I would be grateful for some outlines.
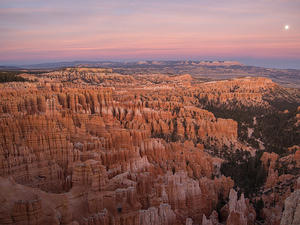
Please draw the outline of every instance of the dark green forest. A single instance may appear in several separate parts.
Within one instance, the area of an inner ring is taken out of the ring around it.
[[[271,108],[253,107],[241,106],[234,102],[230,104],[226,105],[219,105],[211,103],[204,104],[204,108],[214,113],[215,117],[230,118],[238,122],[238,136],[241,141],[249,143],[253,147],[258,149],[258,139],[264,143],[265,151],[274,152],[282,156],[287,154],[287,148],[296,145],[300,145],[300,129],[294,125],[296,121],[295,117],[299,103],[295,101],[294,102],[284,101],[280,99],[278,100],[269,101]],[[248,136],[248,127],[254,128],[254,132],[250,138]],[[257,123],[255,126],[253,123],[253,118],[256,117]],[[281,112],[285,109],[288,109],[287,113]],[[227,107],[230,105],[230,108]]]
[[[250,152],[242,151],[237,150],[236,153],[232,154],[230,159],[221,165],[221,173],[227,176],[231,176],[235,183],[235,187],[240,189],[241,192],[245,194],[246,197],[251,197],[252,194],[257,192],[259,189],[265,182],[267,175],[267,171],[265,171],[260,159],[262,155],[263,151],[258,151],[254,157],[250,156]]]
[[[24,72],[18,71],[0,71],[0,83],[13,82],[23,82],[28,81],[28,80],[20,76],[19,75]]]

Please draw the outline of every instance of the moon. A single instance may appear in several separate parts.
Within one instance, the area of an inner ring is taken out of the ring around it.
[[[285,25],[284,28],[285,30],[289,30],[290,28],[290,26],[289,25]]]

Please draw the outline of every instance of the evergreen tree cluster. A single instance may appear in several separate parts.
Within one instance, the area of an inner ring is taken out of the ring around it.
[[[259,150],[254,157],[250,156],[245,152],[241,151],[237,151],[237,152],[233,154],[231,158],[226,162],[221,165],[221,173],[232,178],[234,180],[236,188],[240,188],[240,191],[245,194],[246,197],[250,197],[254,193],[256,193],[259,189],[265,182],[267,176],[267,172],[264,168],[260,159],[262,154]]]
[[[0,83],[11,82],[23,82],[28,81],[28,80],[24,78],[19,76],[19,74],[22,72],[16,71],[0,71]]]

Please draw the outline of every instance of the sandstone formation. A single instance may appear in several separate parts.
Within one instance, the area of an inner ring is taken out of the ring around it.
[[[242,193],[240,198],[233,188],[235,184],[232,179],[221,174],[220,168],[225,159],[218,158],[224,148],[228,149],[227,155],[238,149],[253,154],[254,149],[239,139],[239,123],[233,119],[218,117],[203,106],[223,106],[230,110],[237,102],[240,107],[264,107],[269,110],[271,106],[265,97],[279,86],[265,78],[243,78],[223,81],[202,83],[194,80],[190,75],[170,76],[154,74],[121,75],[111,69],[93,68],[67,68],[33,76],[34,82],[0,84],[0,224],[21,225],[57,224],[74,225],[179,225],[255,224],[256,214],[251,202]],[[274,153],[264,153],[261,160],[268,174],[264,189],[270,189],[280,181],[293,183],[297,176],[279,175],[277,165],[293,164],[292,170],[299,167],[299,151],[291,150],[292,154],[281,158]],[[283,220],[289,220],[291,211],[295,206],[296,191],[287,199]],[[261,194],[266,206],[272,201],[278,201],[281,206],[289,193],[283,196]],[[267,222],[271,211],[267,209],[265,213]],[[210,154],[209,147],[213,147],[215,154]],[[298,221],[294,213],[292,217],[292,221]],[[218,206],[222,203],[222,209]]]
[[[297,189],[285,200],[285,204],[283,214],[282,216],[280,225],[290,224],[293,225],[300,224],[300,178],[298,178],[297,183]]]

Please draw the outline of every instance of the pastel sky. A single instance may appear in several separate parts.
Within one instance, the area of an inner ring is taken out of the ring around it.
[[[22,64],[46,62],[81,60],[125,60],[166,59],[175,60],[180,59],[203,60],[207,59],[228,60],[238,60],[250,64],[279,67],[300,68],[300,0],[165,0],[68,0],[0,0],[0,64]],[[283,29],[286,24],[290,26],[289,30]]]

